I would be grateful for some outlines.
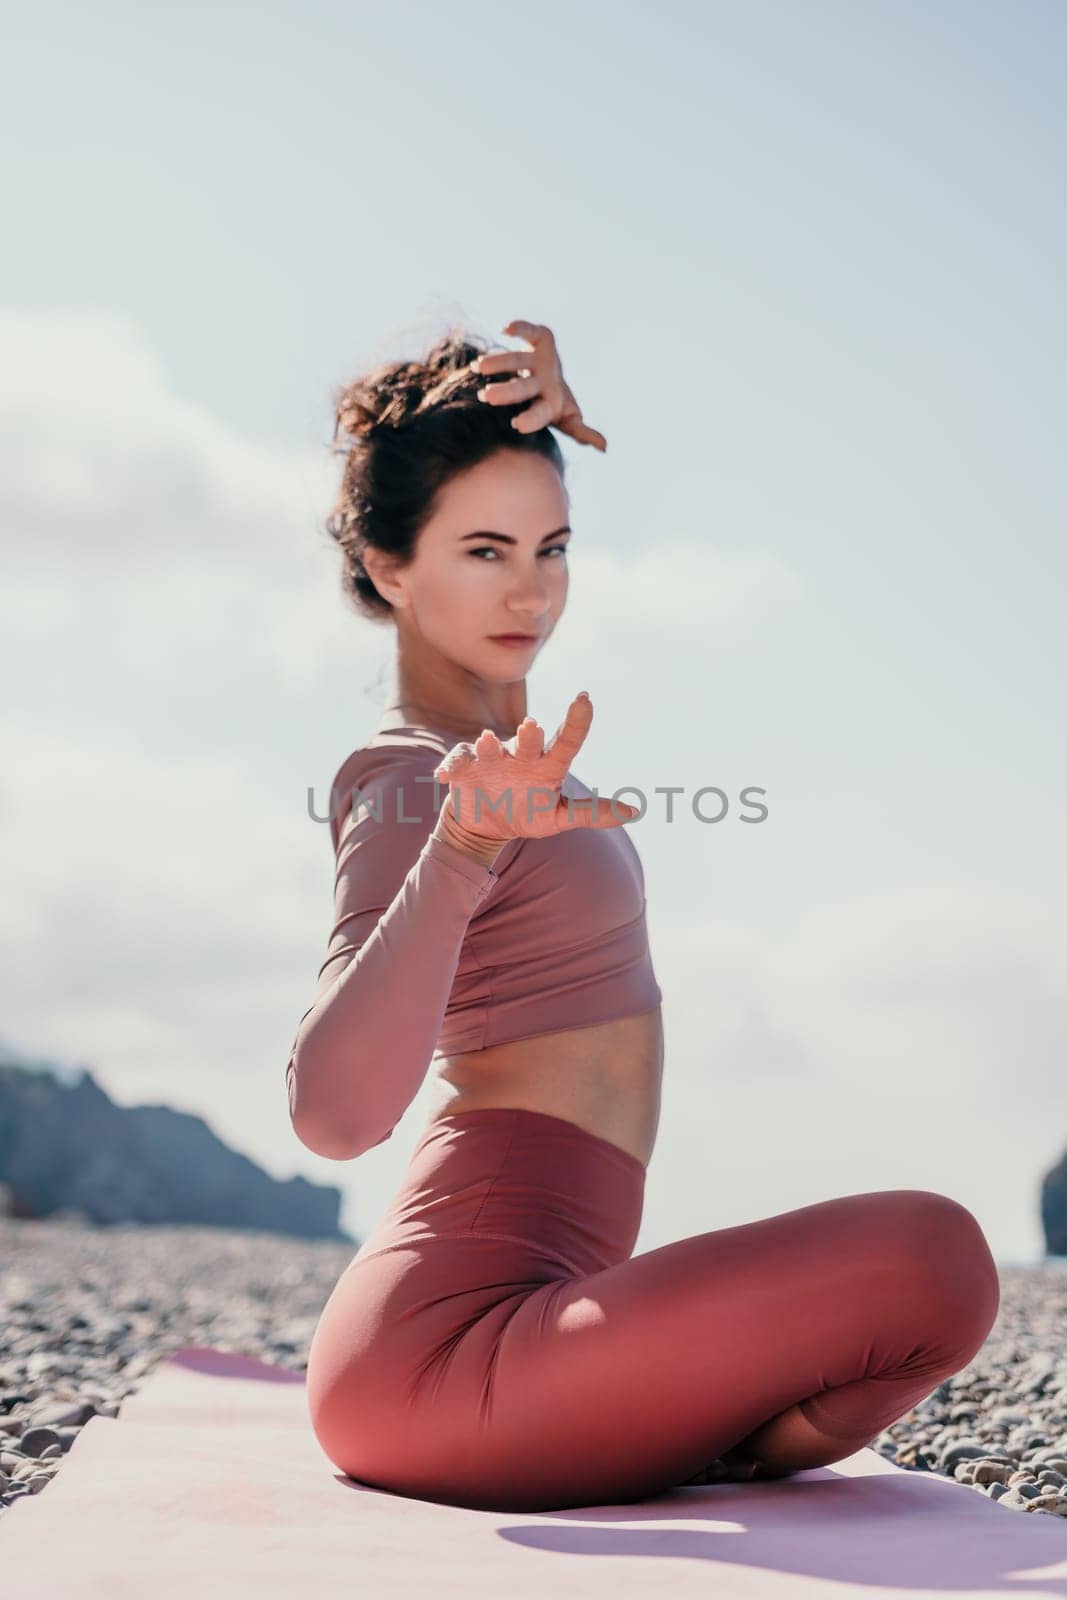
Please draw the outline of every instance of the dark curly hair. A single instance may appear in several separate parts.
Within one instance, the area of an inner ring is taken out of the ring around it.
[[[342,588],[360,614],[371,620],[389,620],[393,607],[377,591],[362,561],[363,551],[369,546],[387,553],[403,567],[413,558],[419,530],[431,514],[438,491],[448,479],[504,448],[541,454],[551,461],[563,480],[566,463],[551,427],[525,433],[512,428],[510,420],[531,402],[503,405],[479,401],[476,391],[488,383],[511,380],[513,373],[501,374],[498,380],[469,371],[470,362],[490,351],[489,343],[454,327],[434,342],[421,359],[384,362],[342,386],[334,395],[335,425],[331,451],[346,455],[339,495],[324,525],[343,553]]]

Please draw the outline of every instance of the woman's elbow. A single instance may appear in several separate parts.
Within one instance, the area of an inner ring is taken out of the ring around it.
[[[305,1118],[293,1117],[290,1122],[297,1137],[303,1146],[314,1154],[323,1158],[336,1161],[345,1161],[354,1159],[361,1151],[352,1148],[336,1136],[336,1131],[316,1125],[309,1126]]]
[[[382,1133],[364,1126],[355,1128],[347,1127],[334,1108],[317,1107],[302,1090],[301,1077],[295,1058],[291,1058],[287,1068],[287,1082],[290,1124],[301,1143],[315,1155],[335,1161],[350,1161],[391,1137],[395,1124]]]

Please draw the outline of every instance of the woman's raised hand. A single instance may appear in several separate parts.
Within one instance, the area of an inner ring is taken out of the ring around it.
[[[524,719],[511,739],[502,742],[492,730],[484,730],[473,743],[459,742],[443,759],[433,773],[439,782],[449,784],[449,799],[442,808],[441,819],[445,831],[456,824],[463,840],[476,848],[482,842],[490,853],[514,837],[547,837],[575,828],[601,828],[622,825],[639,814],[638,808],[602,797],[564,799],[560,793],[563,780],[591,725],[593,708],[585,691],[573,699],[555,736],[545,745],[542,727],[531,716]]]
[[[528,400],[532,402],[512,419],[512,426],[519,432],[533,432],[551,425],[580,443],[590,445],[606,453],[607,441],[603,434],[585,423],[578,402],[564,377],[554,336],[550,328],[521,319],[515,319],[503,327],[503,333],[526,339],[532,351],[503,351],[488,353],[476,359],[470,366],[481,376],[515,373],[509,381],[490,384],[479,391],[479,398],[490,405],[511,404]]]

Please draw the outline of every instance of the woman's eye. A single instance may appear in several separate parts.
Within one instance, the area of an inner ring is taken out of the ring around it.
[[[499,551],[493,546],[471,548],[468,554],[479,557],[489,553],[495,557],[499,556]],[[567,546],[549,547],[540,553],[543,555],[567,555]]]

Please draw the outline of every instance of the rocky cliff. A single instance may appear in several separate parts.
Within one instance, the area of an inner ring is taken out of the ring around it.
[[[1065,1153],[1043,1178],[1041,1190],[1041,1216],[1047,1255],[1067,1256],[1067,1153]]]
[[[306,1238],[350,1239],[339,1225],[341,1190],[296,1176],[284,1181],[273,1178],[245,1156],[225,1145],[200,1117],[155,1104],[116,1106],[86,1069],[75,1075],[0,1061],[0,1187],[9,1215],[42,1218],[73,1209],[96,1223],[192,1224],[269,1231]]]

